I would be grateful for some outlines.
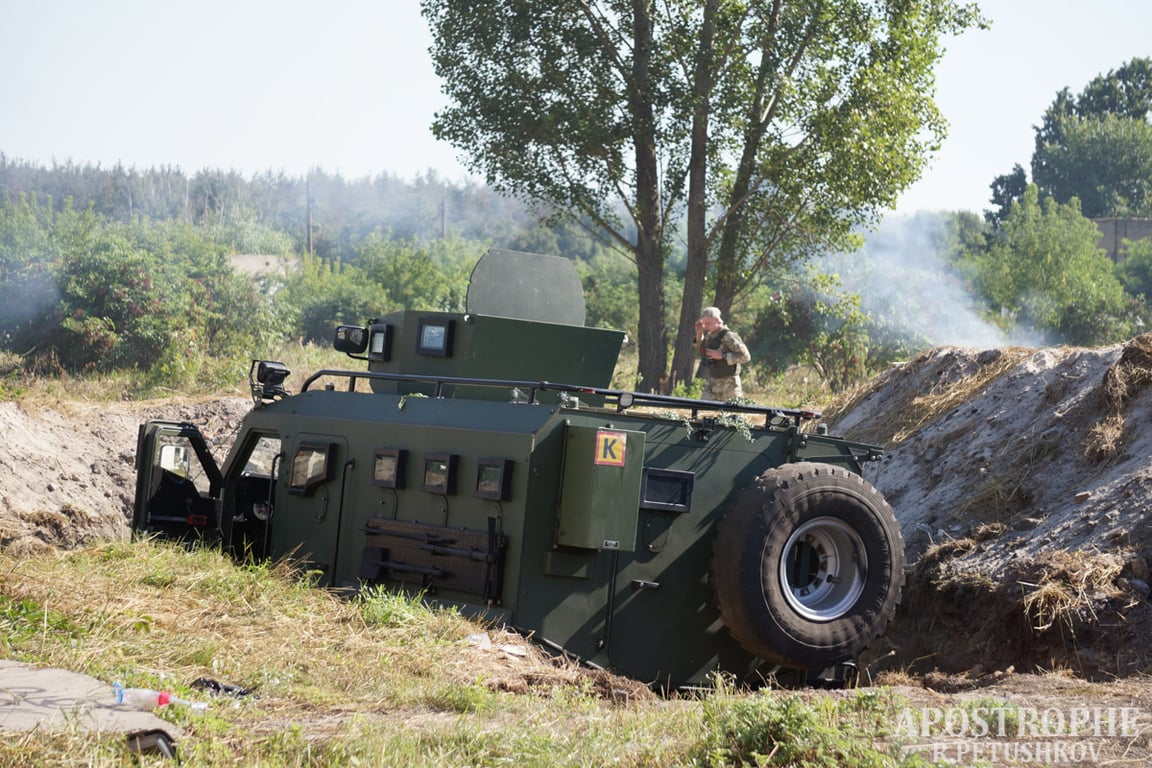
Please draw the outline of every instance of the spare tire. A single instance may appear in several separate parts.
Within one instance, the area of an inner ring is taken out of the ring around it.
[[[853,472],[828,464],[805,462],[785,465],[765,472],[735,498],[719,524],[713,550],[712,576],[721,615],[726,627],[745,650],[772,663],[799,669],[822,669],[854,658],[885,630],[898,605],[903,584],[904,549],[899,527],[891,506],[871,484]]]

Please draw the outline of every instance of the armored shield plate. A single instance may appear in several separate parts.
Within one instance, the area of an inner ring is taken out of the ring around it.
[[[561,257],[495,249],[490,249],[478,262],[471,275],[466,301],[467,311],[472,314],[580,326],[585,324],[586,309],[582,286],[573,262]]]

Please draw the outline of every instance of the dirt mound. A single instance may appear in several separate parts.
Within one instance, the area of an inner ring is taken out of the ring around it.
[[[1068,348],[975,350],[962,348],[936,348],[872,381],[834,423],[834,431],[881,442],[889,448],[880,466],[864,473],[891,502],[901,523],[910,565],[903,606],[886,639],[895,664],[951,670],[979,668],[1067,668],[1094,679],[1148,670],[1152,652],[1145,639],[1150,628],[1148,561],[1152,558],[1152,526],[1148,525],[1152,477],[1152,334],[1122,345],[1093,349]]]
[[[221,459],[251,401],[243,398],[98,404],[58,401],[41,403],[0,401],[0,546],[19,552],[33,552],[52,547],[72,548],[103,540],[115,540],[129,536],[135,487],[135,447],[139,423],[151,418],[194,422],[218,441],[215,449]]]

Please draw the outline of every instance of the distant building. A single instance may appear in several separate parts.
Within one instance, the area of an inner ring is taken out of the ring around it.
[[[1103,235],[1099,245],[1106,251],[1109,258],[1115,263],[1122,261],[1127,257],[1123,244],[1124,240],[1140,240],[1152,238],[1152,219],[1142,218],[1101,218],[1093,220]]]
[[[291,271],[296,271],[299,267],[299,259],[295,257],[285,257],[274,255],[246,254],[240,254],[229,257],[235,271],[256,276],[278,275],[285,276]]]

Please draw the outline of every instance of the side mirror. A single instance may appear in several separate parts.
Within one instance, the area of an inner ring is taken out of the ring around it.
[[[258,406],[265,402],[283,398],[289,395],[284,386],[284,382],[290,374],[290,370],[281,363],[273,361],[259,361],[253,360],[253,366],[255,373],[255,381],[252,380],[254,370],[250,369],[249,375],[254,401]]]
[[[348,354],[363,354],[367,348],[368,340],[368,329],[362,326],[341,325],[336,328],[333,349]]]
[[[275,387],[281,385],[290,373],[289,369],[281,363],[272,361],[258,361],[256,378],[257,382],[268,387]]]

